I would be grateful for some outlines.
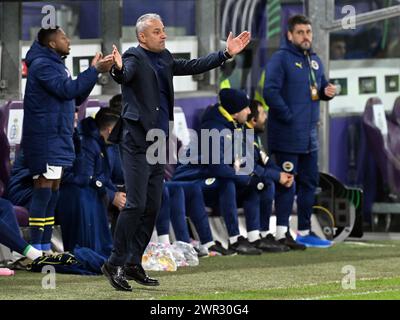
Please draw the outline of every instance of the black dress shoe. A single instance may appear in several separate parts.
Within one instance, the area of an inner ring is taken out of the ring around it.
[[[285,234],[285,238],[278,240],[281,244],[285,245],[291,249],[292,250],[297,250],[302,251],[306,250],[306,246],[302,244],[296,242],[291,235],[289,231]]]
[[[242,236],[239,236],[237,241],[233,244],[229,244],[229,249],[234,251],[240,255],[258,255],[262,254],[262,250],[259,249],[252,245],[247,239]]]
[[[145,271],[141,265],[130,265],[124,267],[125,271],[126,277],[129,280],[133,280],[142,285],[149,286],[159,286],[160,283],[157,279],[151,278],[147,275]]]
[[[237,255],[237,253],[233,250],[229,249],[225,249],[219,241],[215,241],[215,244],[208,248],[208,252],[214,252],[218,255],[226,256],[230,256]]]
[[[265,252],[277,253],[290,251],[290,248],[284,244],[280,242],[275,240],[274,236],[272,234],[268,234],[267,236],[258,240],[254,243],[256,247],[264,251]]]
[[[125,278],[124,268],[120,266],[114,266],[107,262],[105,262],[101,268],[101,270],[106,277],[109,281],[112,286],[117,290],[122,291],[132,291],[132,288],[127,281],[126,276]]]

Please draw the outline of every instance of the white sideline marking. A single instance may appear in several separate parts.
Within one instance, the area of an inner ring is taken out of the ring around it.
[[[318,300],[325,299],[338,298],[348,296],[361,296],[365,295],[374,294],[384,293],[400,291],[400,289],[392,289],[388,290],[377,290],[361,292],[351,293],[344,294],[328,295],[321,296],[309,298],[301,299],[299,300]]]
[[[343,243],[349,245],[355,245],[367,247],[396,247],[395,245],[391,245],[387,244],[388,245],[383,244],[371,243],[358,242],[352,241],[347,241]]]

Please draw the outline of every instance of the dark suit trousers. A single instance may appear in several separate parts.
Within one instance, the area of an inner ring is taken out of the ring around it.
[[[126,206],[121,212],[118,218],[114,235],[114,246],[109,261],[112,264],[118,266],[134,264],[141,264],[142,256],[150,240],[161,204],[161,200],[163,187],[164,164],[149,165],[146,159],[146,149],[151,143],[146,142],[146,134],[140,123],[124,120],[123,124],[122,141],[120,144],[120,151],[127,196]]]

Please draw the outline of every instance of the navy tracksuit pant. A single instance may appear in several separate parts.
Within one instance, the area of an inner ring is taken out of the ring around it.
[[[243,207],[246,220],[246,227],[248,232],[260,229],[260,199],[259,192],[254,188],[237,184],[234,180],[228,179],[207,179],[202,181],[202,185],[206,203],[209,206],[213,207],[217,206],[221,215],[224,219],[230,237],[236,236],[240,234],[239,230],[237,210],[238,206]],[[212,183],[209,183],[213,180],[216,180]]]
[[[207,212],[205,210],[205,206],[201,183],[194,181],[167,181],[165,185],[160,213],[157,219],[157,230],[158,234],[169,234],[169,222],[171,221],[177,241],[190,242],[190,237],[187,225],[186,216],[189,216],[195,227],[200,239],[200,243],[204,244],[213,241],[211,230],[209,224]]]
[[[0,198],[0,243],[6,246],[12,250],[17,252],[23,254],[24,251],[28,244],[20,235],[20,231],[12,204],[8,201]]]
[[[111,255],[109,259],[110,263],[117,266],[141,264],[143,254],[150,240],[161,204],[164,174],[164,165],[160,164],[150,165],[146,158],[146,151],[149,145],[146,141],[146,133],[139,123],[124,123],[123,138],[120,144],[120,152],[126,190],[126,204],[118,217],[114,237],[114,247]]]
[[[312,210],[315,200],[315,193],[319,182],[318,161],[318,151],[313,151],[307,154],[292,154],[288,153],[274,152],[276,159],[276,164],[284,170],[284,162],[290,162],[293,166],[292,172],[296,177],[296,182],[291,188],[287,188],[278,184],[276,187],[275,206],[277,217],[277,226],[289,226],[289,218],[292,212],[295,195],[297,194],[298,228],[298,230],[311,230],[311,218]]]

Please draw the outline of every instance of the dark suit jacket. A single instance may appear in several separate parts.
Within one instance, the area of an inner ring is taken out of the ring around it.
[[[110,73],[115,81],[121,84],[123,101],[122,118],[139,122],[146,132],[154,128],[157,122],[158,114],[160,107],[159,87],[157,79],[157,74],[152,65],[143,48],[139,46],[128,49],[123,55],[123,69],[119,70],[113,67]],[[201,58],[192,60],[178,59],[174,59],[172,55],[168,50],[164,50],[161,54],[161,62],[165,67],[163,72],[167,75],[169,94],[169,119],[173,121],[174,92],[172,78],[176,75],[190,75],[202,73],[222,65],[226,60],[222,51],[213,53]],[[117,127],[116,131],[120,131]],[[112,135],[115,136],[115,131]]]

